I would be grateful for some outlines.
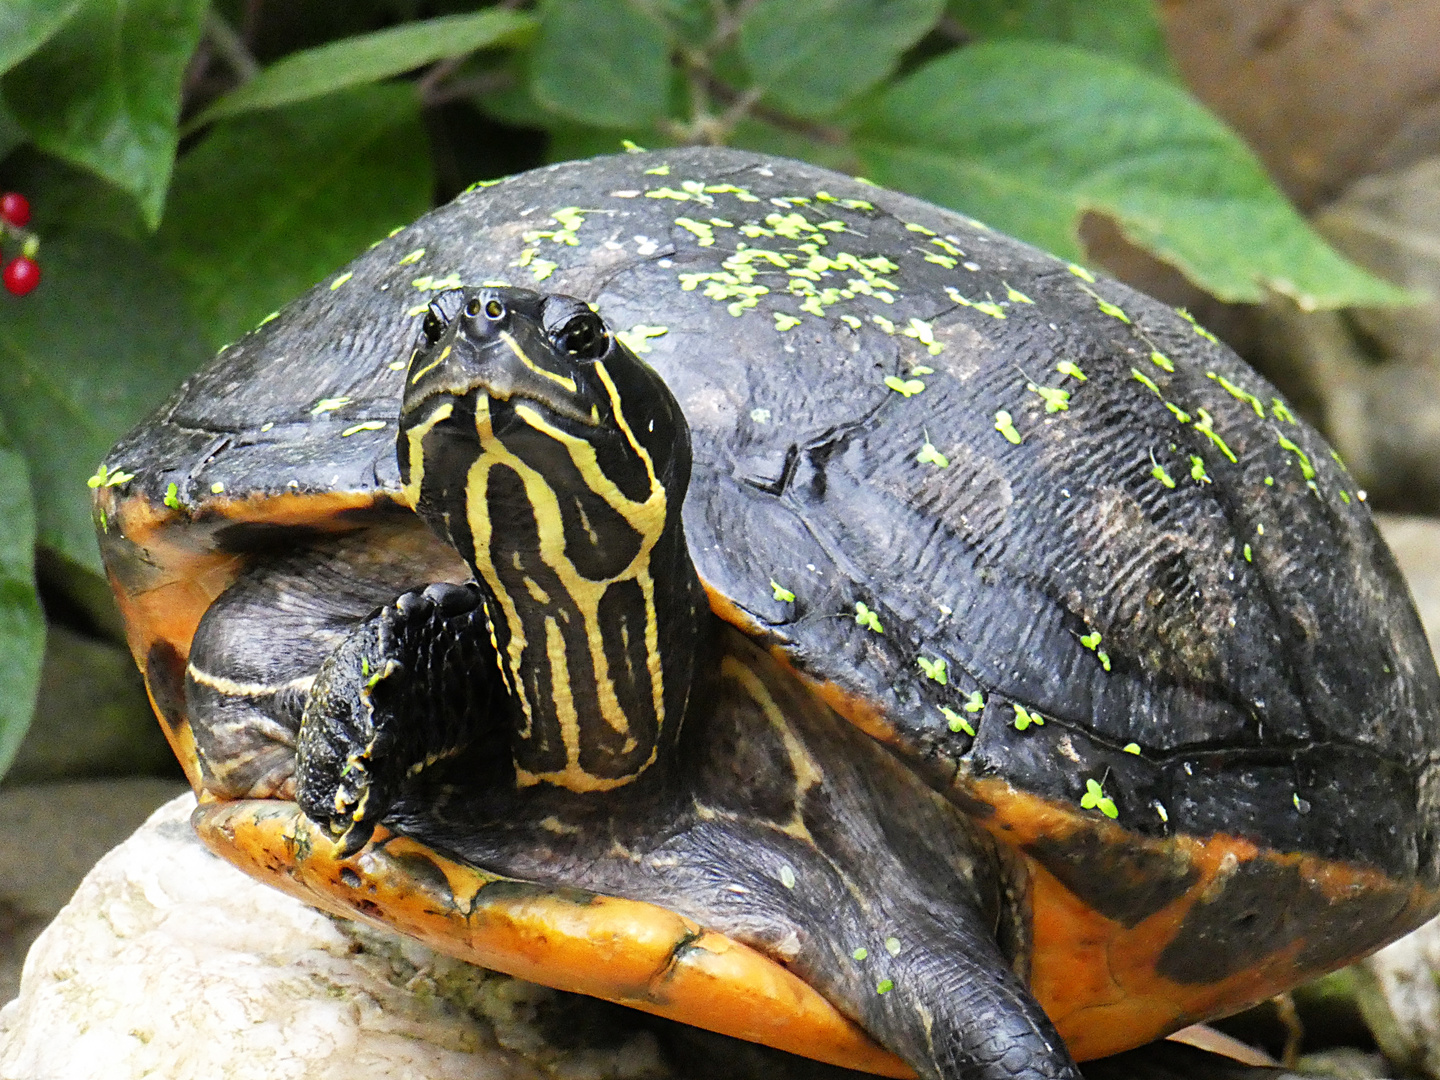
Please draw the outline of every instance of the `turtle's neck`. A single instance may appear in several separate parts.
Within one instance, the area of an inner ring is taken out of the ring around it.
[[[444,423],[419,433],[427,466],[420,512],[469,562],[481,589],[499,666],[514,705],[512,746],[517,779],[522,786],[546,783],[581,792],[605,791],[629,784],[663,757],[673,744],[690,697],[703,621],[710,618],[705,596],[687,549],[680,511],[689,477],[688,448],[662,477],[641,454],[622,489],[612,477],[620,471],[613,464],[601,469],[592,443],[550,427],[522,401],[496,402],[481,392],[455,402]]]

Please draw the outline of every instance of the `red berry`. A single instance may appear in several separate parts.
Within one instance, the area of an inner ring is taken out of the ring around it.
[[[3,284],[10,293],[16,296],[24,296],[33,290],[39,283],[41,275],[40,268],[34,260],[22,255],[13,259],[3,270]]]
[[[0,195],[0,218],[12,225],[18,227],[24,226],[30,220],[30,207],[27,199],[19,193],[10,192]]]

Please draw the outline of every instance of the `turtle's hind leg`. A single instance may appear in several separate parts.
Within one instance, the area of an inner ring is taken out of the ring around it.
[[[182,715],[166,717],[171,724],[188,724],[194,736],[203,793],[221,799],[293,797],[296,744],[315,681],[323,663],[380,609],[411,589],[429,582],[466,580],[469,569],[416,520],[396,525],[379,525],[343,535],[318,540],[301,529],[271,535],[272,542],[205,612],[191,641],[178,702]]]
[[[1024,871],[962,813],[877,743],[831,711],[758,647],[728,627],[721,629],[716,680],[698,688],[671,767],[620,792],[598,797],[540,788],[510,793],[508,808],[479,793],[401,799],[398,829],[476,864],[519,877],[643,900],[666,907],[777,958],[923,1076],[940,1080],[1079,1080],[1063,1042],[1015,969],[1025,967]]]
[[[682,852],[677,895],[703,897],[709,910],[690,913],[720,930],[763,944],[925,1077],[985,1080],[1074,1080],[1079,1074],[1057,1032],[1021,978],[1026,939],[1023,871],[962,813],[880,746],[818,701],[753,644],[729,631],[713,715],[687,748],[698,776],[695,825],[667,846]],[[707,890],[700,885],[712,872],[730,877]]]

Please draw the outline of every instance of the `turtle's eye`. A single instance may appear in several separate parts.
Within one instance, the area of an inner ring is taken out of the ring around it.
[[[445,322],[433,305],[425,316],[422,326],[422,335],[427,349],[433,347],[444,333],[445,327]]]
[[[479,315],[481,311],[481,301],[477,298],[472,298],[467,304],[465,310],[466,315],[470,317],[475,317]]]
[[[603,356],[608,348],[608,334],[600,317],[592,312],[575,316],[567,321],[554,337],[554,343],[558,349],[577,359],[594,360]]]
[[[505,306],[498,300],[492,299],[484,305],[484,309],[486,316],[492,320],[499,320],[505,315],[506,311]]]

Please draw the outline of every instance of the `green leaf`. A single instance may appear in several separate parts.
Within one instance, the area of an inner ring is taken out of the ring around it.
[[[0,295],[0,369],[5,375],[0,417],[29,466],[35,497],[40,541],[86,569],[100,573],[86,480],[115,440],[152,410],[202,359],[206,350],[177,297],[178,283],[155,258],[137,245],[100,233],[49,238],[39,254],[44,276],[39,287],[24,299]]]
[[[45,622],[36,594],[34,572],[35,515],[24,457],[8,445],[4,431],[0,428],[0,658],[0,761],[0,777],[8,768],[31,722],[38,685],[45,638]]]
[[[800,116],[826,116],[891,73],[903,52],[933,26],[942,12],[943,0],[813,0],[804,4],[793,0],[761,0],[748,13],[740,28],[739,47],[757,86],[763,87],[768,102]]]
[[[604,127],[630,127],[648,124],[663,115],[667,106],[670,76],[668,38],[665,25],[637,0],[545,0],[541,7],[541,29],[532,59],[531,75],[534,97],[543,105],[583,123]]]
[[[183,75],[200,35],[209,0],[88,0],[72,19],[39,50],[5,77],[4,92],[10,107],[39,147],[99,174],[137,198],[150,228],[159,224],[175,154]]]
[[[533,94],[529,72],[529,56],[518,51],[503,58],[493,69],[499,85],[476,94],[471,100],[483,112],[507,125],[518,128],[551,129],[554,125],[569,122],[537,101]]]
[[[234,340],[305,288],[428,208],[432,185],[429,151],[414,88],[407,83],[356,88],[307,103],[225,121],[177,164],[174,202],[158,236],[167,261],[183,282],[183,293],[212,347]]]
[[[871,105],[855,140],[869,177],[962,211],[1065,257],[1081,258],[1077,227],[1086,210],[1112,216],[1131,240],[1176,266],[1202,288],[1227,301],[1261,301],[1269,289],[1291,297],[1304,309],[1410,302],[1413,297],[1354,266],[1331,249],[1289,205],[1239,138],[1176,85],[1124,63],[1061,44],[1009,41],[962,48],[933,61],[887,91]]]
[[[774,125],[748,116],[737,124],[728,141],[728,145],[783,157],[792,157],[820,166],[853,175],[860,170],[853,148],[842,142],[823,141],[791,128]]]
[[[7,0],[0,4],[0,73],[7,71],[31,54],[53,36],[86,0]]]
[[[949,0],[948,12],[970,32],[982,38],[1044,40],[1071,44],[1135,64],[1162,76],[1175,74],[1154,0]]]
[[[650,150],[660,149],[673,144],[671,140],[660,136],[651,129],[624,129],[587,127],[563,121],[551,122],[548,131],[546,161],[553,162],[582,159],[595,156],[619,153],[625,150],[625,139],[629,140]]]
[[[471,14],[446,16],[340,40],[286,56],[205,110],[189,127],[195,128],[220,118],[297,103],[338,91],[384,80],[438,60],[462,56],[480,49],[514,43],[536,27],[533,16],[501,9],[490,9]]]
[[[512,127],[537,129],[545,132],[545,158],[549,163],[620,152],[626,139],[650,149],[673,145],[673,141],[646,124],[598,127],[579,123],[537,101],[530,75],[530,56],[518,52],[513,54],[494,70],[499,75],[508,76],[500,87],[477,95],[473,100],[482,111]]]

